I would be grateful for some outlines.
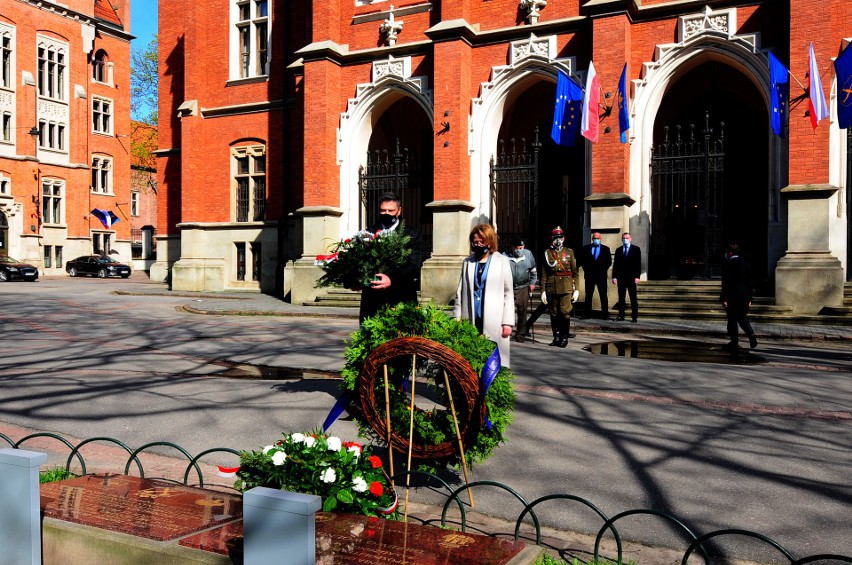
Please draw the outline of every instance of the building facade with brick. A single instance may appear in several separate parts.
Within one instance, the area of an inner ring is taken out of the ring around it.
[[[158,245],[171,248],[162,260],[177,284],[183,263],[191,269],[180,285],[198,289],[214,279],[218,288],[233,286],[230,265],[248,253],[237,246],[220,253],[211,245],[238,211],[236,157],[242,144],[271,154],[276,144],[287,144],[288,172],[281,181],[268,172],[266,211],[276,207],[277,241],[263,239],[263,253],[274,245],[276,283],[295,303],[313,301],[321,291],[313,287],[321,273],[313,260],[334,242],[372,223],[377,194],[389,188],[402,194],[405,220],[425,234],[428,253],[421,272],[421,295],[444,304],[452,298],[472,225],[492,222],[503,239],[521,235],[537,255],[547,246],[547,232],[559,224],[565,231],[568,246],[578,248],[597,230],[613,248],[626,230],[643,250],[643,279],[718,278],[725,244],[737,239],[753,264],[758,291],[808,314],[840,302],[849,271],[849,134],[837,126],[838,87],[832,64],[852,35],[852,4],[842,0],[677,0],[460,0],[455,2],[332,0],[285,11],[273,0],[222,0],[222,9],[188,18],[192,2],[161,5],[161,97],[168,103],[170,143],[160,142],[161,153],[181,163],[159,173],[169,192],[167,212],[161,205]],[[274,95],[258,101],[233,73],[253,56],[238,39],[260,4],[271,13],[268,75],[262,84],[271,92],[279,81],[293,86],[293,96],[281,102],[295,111],[277,142],[248,116],[231,128],[226,113],[276,102]],[[550,138],[559,70],[583,87],[592,62],[600,79],[599,138],[595,143],[578,136],[573,146],[559,145]],[[769,51],[790,69],[790,105],[783,136],[772,133]],[[807,114],[808,52],[812,42],[831,114],[814,128]],[[287,38],[275,34],[276,18],[304,19],[305,41],[291,37],[292,56],[280,48]],[[623,99],[632,123],[621,143],[618,114]],[[199,164],[189,164],[190,155],[205,164],[209,182],[199,182]],[[618,96],[619,77],[627,64],[627,96]],[[186,21],[180,32],[163,30],[164,14],[169,22]],[[180,195],[169,189],[182,171]],[[164,36],[172,37],[172,50],[164,51]],[[188,177],[200,187],[188,193]]]
[[[131,230],[131,252],[134,270],[149,271],[155,259],[156,251],[153,238],[156,232],[157,212],[157,185],[156,170],[157,126],[134,120],[131,124],[131,154],[130,201],[129,210]]]
[[[94,251],[130,260],[130,66],[129,1],[71,0],[60,3],[41,1],[17,0],[4,2],[0,20],[2,74],[0,78],[0,112],[2,119],[0,154],[0,253],[37,265],[43,274],[63,274],[65,261]],[[94,208],[112,212],[119,221],[105,224],[90,213]]]

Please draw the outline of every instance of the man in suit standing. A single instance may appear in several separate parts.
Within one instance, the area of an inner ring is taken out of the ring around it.
[[[738,349],[738,324],[748,336],[751,349],[757,347],[757,340],[754,331],[748,318],[749,309],[753,296],[753,292],[750,265],[740,257],[740,246],[732,242],[727,248],[725,256],[726,260],[722,268],[722,287],[720,299],[727,316],[727,329],[730,339],[728,346],[733,349]]]
[[[591,317],[593,296],[596,288],[599,295],[601,306],[601,315],[603,319],[609,319],[607,288],[608,269],[612,264],[612,255],[609,247],[601,243],[601,236],[600,232],[593,232],[592,237],[592,243],[583,247],[580,259],[580,265],[584,271],[585,289],[585,308],[584,313],[586,317]]]
[[[618,307],[619,313],[615,321],[623,321],[625,310],[625,297],[629,292],[632,312],[631,322],[635,323],[638,319],[637,284],[640,280],[641,270],[641,251],[639,247],[632,244],[632,238],[628,232],[623,232],[622,237],[622,245],[615,252],[612,276],[612,283],[617,285],[619,302]]]

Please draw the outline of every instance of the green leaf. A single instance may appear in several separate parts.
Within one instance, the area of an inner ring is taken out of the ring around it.
[[[354,500],[352,493],[348,490],[343,489],[337,492],[336,497],[339,501],[345,504],[352,504]]]
[[[329,512],[333,510],[337,507],[337,499],[334,497],[328,497],[324,500],[323,507],[323,512]]]

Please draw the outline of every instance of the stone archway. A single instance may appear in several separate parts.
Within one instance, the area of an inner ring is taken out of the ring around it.
[[[341,114],[337,145],[337,159],[340,166],[340,206],[342,213],[340,220],[340,236],[353,233],[359,229],[361,206],[358,182],[360,168],[366,164],[367,153],[364,149],[369,147],[377,124],[384,113],[400,103],[406,104],[410,103],[413,108],[421,110],[429,124],[430,132],[434,123],[432,93],[427,87],[427,77],[415,77],[411,75],[411,57],[397,59],[390,55],[386,60],[374,61],[372,65],[372,82],[357,85],[355,98],[349,99],[347,111]],[[400,102],[407,98],[409,102]]]
[[[703,65],[713,63],[728,68],[753,90],[751,105],[761,107],[756,112],[765,114],[768,124],[769,92],[769,75],[767,55],[760,47],[758,34],[736,35],[736,10],[713,11],[707,8],[704,12],[682,17],[678,27],[678,41],[672,44],[658,45],[655,51],[655,60],[644,64],[639,79],[633,81],[635,93],[631,116],[632,120],[630,158],[631,167],[630,176],[631,197],[634,203],[628,211],[629,229],[640,246],[649,250],[652,208],[651,177],[651,148],[654,143],[658,117],[665,114],[664,99],[680,80]],[[764,157],[759,165],[763,170],[759,188],[766,208],[758,212],[765,215],[765,231],[761,234],[765,260],[765,273],[768,278],[773,277],[772,268],[785,251],[786,228],[783,224],[780,209],[780,184],[786,173],[782,168],[782,142],[766,126],[751,141],[765,147]]]
[[[9,233],[8,235],[9,228],[8,221],[6,216],[1,209],[0,212],[0,256],[9,255],[8,246],[9,248]]]

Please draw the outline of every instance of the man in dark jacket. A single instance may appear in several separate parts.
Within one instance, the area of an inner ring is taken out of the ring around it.
[[[730,339],[728,346],[734,349],[738,348],[738,331],[737,326],[741,327],[748,337],[752,349],[757,346],[757,341],[754,331],[748,318],[749,308],[753,298],[753,291],[750,264],[740,257],[741,247],[736,243],[730,243],[725,254],[726,259],[722,268],[722,290],[720,296],[720,300],[727,316],[727,329]]]
[[[639,247],[632,244],[632,239],[629,233],[622,233],[622,246],[615,251],[612,275],[612,283],[617,285],[618,293],[618,315],[615,321],[623,321],[626,306],[625,298],[628,293],[631,302],[632,316],[631,321],[635,323],[638,318],[637,285],[640,279],[641,271],[641,251]]]
[[[417,231],[406,225],[404,227],[405,235],[412,237],[409,245],[412,251],[404,265],[400,268],[387,273],[378,273],[369,287],[362,289],[359,319],[361,323],[368,317],[375,315],[385,305],[395,305],[401,302],[417,303],[417,290],[421,267],[423,243],[420,235]],[[379,221],[372,229],[374,233],[380,230],[399,230],[402,220],[402,209],[401,200],[395,193],[385,193],[380,196]]]
[[[607,287],[608,270],[612,264],[612,255],[609,247],[601,243],[601,235],[598,231],[592,234],[592,243],[583,247],[579,258],[579,262],[584,274],[585,288],[585,316],[590,317],[592,312],[592,304],[595,288],[598,292],[601,305],[601,315],[604,320],[609,318]]]

